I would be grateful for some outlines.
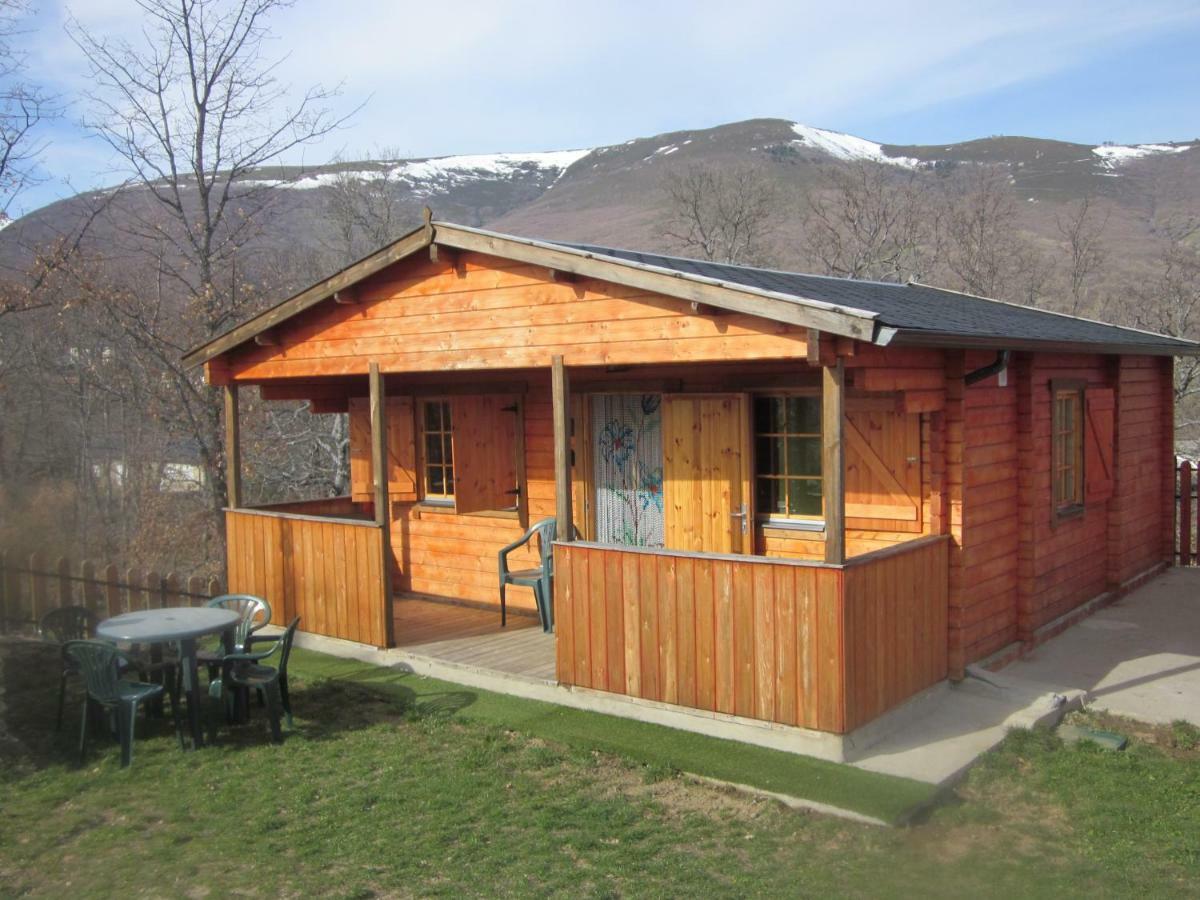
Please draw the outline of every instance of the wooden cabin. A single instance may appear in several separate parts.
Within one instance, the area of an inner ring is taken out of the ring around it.
[[[554,546],[555,667],[559,683],[844,735],[941,680],[1032,645],[1077,615],[1169,565],[1173,556],[1173,358],[1200,350],[1191,342],[924,286],[851,281],[515,237],[427,220],[423,227],[191,352],[185,360],[225,390],[230,471],[227,521],[230,589],[261,594],[309,631],[383,647],[396,644],[393,598],[414,595],[493,607],[497,604],[497,551],[542,517],[574,522]],[[308,399],[315,412],[350,414],[352,493],[345,497],[247,510],[239,501],[237,391],[252,384],[268,399]]]

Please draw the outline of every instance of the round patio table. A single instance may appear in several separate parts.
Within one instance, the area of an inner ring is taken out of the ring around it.
[[[187,696],[188,715],[193,747],[197,748],[203,745],[196,646],[197,638],[221,632],[227,653],[233,651],[234,628],[241,616],[233,610],[206,607],[196,608],[180,607],[147,610],[125,613],[103,621],[96,627],[96,635],[110,640],[138,644],[158,644],[172,642],[178,643],[183,680],[183,688]]]

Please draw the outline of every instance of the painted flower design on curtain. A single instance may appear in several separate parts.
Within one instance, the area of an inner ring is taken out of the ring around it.
[[[642,546],[663,546],[663,481],[660,394],[640,395],[605,395],[592,398],[593,432],[596,436],[595,464],[597,539],[602,542]]]

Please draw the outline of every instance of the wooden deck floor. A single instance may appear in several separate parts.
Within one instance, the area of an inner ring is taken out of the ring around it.
[[[484,610],[416,597],[399,597],[393,602],[396,648],[449,662],[544,680],[555,679],[555,636],[543,632],[536,617],[509,612],[507,627],[501,628],[499,611]]]

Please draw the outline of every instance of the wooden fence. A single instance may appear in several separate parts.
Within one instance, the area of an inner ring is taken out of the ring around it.
[[[587,542],[555,544],[557,672],[559,682],[679,705],[838,733],[847,733],[947,675],[947,539],[928,536],[850,560],[843,566],[798,560],[609,547]]]
[[[115,565],[86,560],[77,563],[61,556],[53,560],[40,552],[19,559],[9,550],[0,554],[0,627],[6,631],[24,631],[34,627],[49,610],[65,606],[84,606],[103,618],[134,610],[174,606],[198,606],[222,592],[220,579],[195,576],[185,579],[173,572],[164,575],[155,569],[119,568]]]
[[[1183,566],[1200,565],[1200,554],[1196,546],[1196,536],[1197,510],[1195,505],[1200,492],[1198,481],[1200,474],[1200,465],[1184,460],[1176,466],[1176,491],[1177,507],[1176,511],[1177,535],[1175,554],[1178,565]]]

